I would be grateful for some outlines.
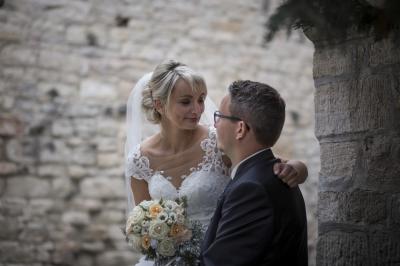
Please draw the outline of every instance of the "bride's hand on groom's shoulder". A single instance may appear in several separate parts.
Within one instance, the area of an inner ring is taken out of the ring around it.
[[[300,184],[305,182],[306,179],[308,175],[308,171],[306,165],[300,161],[294,160],[289,160],[279,159],[282,161],[279,163],[275,163],[273,167],[274,174],[275,174],[285,183],[290,187],[295,187]]]

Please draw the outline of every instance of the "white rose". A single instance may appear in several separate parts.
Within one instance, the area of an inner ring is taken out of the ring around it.
[[[141,226],[137,224],[135,224],[134,226],[133,224],[132,231],[132,232],[137,234],[141,232],[142,230]]]
[[[177,214],[172,212],[173,213],[169,213],[169,219],[172,221],[176,221],[177,219]]]
[[[175,201],[168,200],[164,202],[164,206],[167,210],[171,211],[175,209],[178,205],[179,206]]]
[[[165,240],[160,241],[157,247],[157,251],[160,255],[168,257],[173,256],[175,253],[175,248],[172,240],[168,239],[163,239]]]
[[[162,223],[166,222],[167,218],[168,220],[169,215],[165,212],[162,212],[158,214],[157,217],[157,222],[161,222]]]
[[[131,247],[136,251],[141,251],[142,244],[141,244],[142,242],[141,237],[139,237],[131,234],[129,235],[128,236],[128,242]]]
[[[148,228],[150,226],[150,222],[146,220],[143,220],[141,224],[143,226],[141,227]]]
[[[130,213],[128,218],[127,223],[134,224],[140,224],[145,217],[145,211],[139,206],[135,206],[131,213]]]
[[[184,214],[184,210],[185,211],[183,207],[179,205],[178,205],[174,208],[174,212],[177,214]]]
[[[149,233],[150,237],[156,239],[160,240],[165,238],[167,235],[169,231],[169,227],[164,223],[156,222],[151,222],[150,225],[149,229]]]
[[[143,207],[144,209],[148,210],[149,206],[153,204],[155,202],[151,201],[146,200],[142,201],[139,205]]]

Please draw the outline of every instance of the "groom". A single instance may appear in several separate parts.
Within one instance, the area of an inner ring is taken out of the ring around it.
[[[201,265],[207,266],[260,265],[308,265],[307,248],[307,226],[304,200],[298,187],[290,188],[273,174],[273,165],[277,160],[270,149],[279,138],[285,120],[285,103],[276,90],[265,84],[251,81],[236,81],[230,85],[229,92],[222,100],[219,111],[215,112],[214,118],[219,148],[229,156],[232,162],[231,180],[218,202],[217,207],[208,229],[202,246],[201,259]]]

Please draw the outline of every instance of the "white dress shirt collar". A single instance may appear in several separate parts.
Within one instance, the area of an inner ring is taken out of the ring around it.
[[[249,159],[258,154],[264,151],[269,149],[270,148],[266,148],[261,150],[260,150],[247,157],[241,161],[236,165],[232,168],[230,175],[231,179],[235,179],[234,178],[239,166],[244,162]]]

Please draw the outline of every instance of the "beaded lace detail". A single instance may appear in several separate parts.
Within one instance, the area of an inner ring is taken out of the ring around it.
[[[154,199],[174,199],[178,197],[186,196],[188,201],[188,214],[190,218],[198,220],[206,226],[214,211],[217,200],[220,195],[223,191],[227,183],[230,179],[228,176],[228,170],[222,160],[222,154],[218,149],[216,143],[216,129],[210,126],[208,137],[201,141],[200,145],[204,153],[202,161],[197,166],[190,169],[189,174],[182,176],[183,180],[180,187],[176,188],[170,181],[169,177],[164,176],[162,171],[156,171],[150,168],[150,163],[148,158],[140,154],[140,145],[137,145],[134,153],[129,158],[129,165],[128,172],[135,178],[147,181],[150,195]]]

